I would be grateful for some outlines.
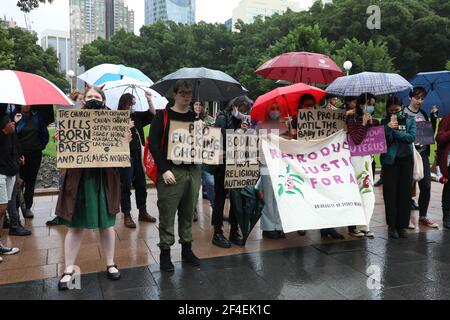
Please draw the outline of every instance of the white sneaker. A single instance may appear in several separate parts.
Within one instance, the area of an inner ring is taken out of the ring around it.
[[[374,237],[374,233],[373,231],[359,230],[367,237],[373,238]]]
[[[4,261],[3,260],[2,256],[1,258],[0,256],[0,262]]]
[[[363,232],[357,229],[352,230],[354,231],[349,231],[349,235],[354,237],[361,238],[359,237],[363,237],[366,235]]]
[[[16,254],[21,250],[18,248],[12,248],[6,247],[2,245],[0,245],[0,255],[12,255]]]
[[[415,225],[414,224],[410,222],[408,228],[409,229],[414,230],[415,229]]]

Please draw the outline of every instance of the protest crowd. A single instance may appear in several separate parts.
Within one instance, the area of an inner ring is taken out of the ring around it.
[[[25,219],[33,219],[33,203],[36,181],[45,148],[51,139],[56,142],[59,177],[59,195],[54,218],[47,222],[47,226],[64,225],[68,228],[64,244],[65,269],[59,282],[59,290],[66,290],[76,271],[76,263],[85,230],[99,229],[107,276],[112,280],[120,280],[120,270],[114,259],[116,217],[123,214],[125,227],[133,229],[139,224],[158,224],[161,271],[174,272],[171,249],[177,240],[181,245],[182,262],[198,267],[202,263],[194,252],[192,226],[197,221],[203,197],[208,200],[212,214],[211,227],[214,231],[210,244],[224,249],[243,245],[258,220],[264,239],[285,239],[286,233],[296,232],[299,237],[318,229],[322,237],[340,240],[346,237],[336,228],[347,227],[349,237],[372,239],[375,235],[369,226],[375,203],[374,187],[382,187],[389,238],[408,239],[408,231],[418,224],[431,228],[439,228],[427,215],[431,197],[432,166],[442,186],[442,225],[450,230],[450,113],[441,118],[439,106],[424,109],[429,90],[421,86],[414,86],[397,74],[365,73],[348,76],[339,73],[330,79],[309,79],[308,84],[295,80],[253,100],[243,86],[227,75],[198,76],[195,68],[184,68],[154,83],[144,86],[144,79],[134,79],[125,84],[99,83],[90,70],[79,78],[85,81],[85,89],[60,98],[61,103],[47,98],[64,94],[56,89],[24,104],[0,100],[0,226],[4,226],[12,236],[29,236],[32,232],[21,224],[20,211]],[[150,184],[157,189],[157,212],[149,212],[147,206],[147,190]],[[0,243],[0,261],[20,252],[18,248],[8,247]],[[137,222],[132,217],[132,192],[133,188],[138,212]],[[379,182],[375,182],[377,159],[381,165]],[[55,124],[55,135],[50,136],[48,126]],[[212,112],[212,102],[218,102],[219,110]],[[224,223],[230,223],[229,233],[224,233]],[[324,91],[312,85],[329,85]],[[435,152],[435,163],[430,163],[430,155]],[[119,76],[114,82],[127,82]],[[177,224],[179,239],[174,238]],[[419,191],[417,205],[413,199]],[[420,217],[414,219],[416,209]]]

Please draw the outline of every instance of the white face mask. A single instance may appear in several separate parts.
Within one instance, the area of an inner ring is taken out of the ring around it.
[[[364,110],[366,113],[373,114],[375,110],[375,107],[370,105],[366,105],[364,108]]]

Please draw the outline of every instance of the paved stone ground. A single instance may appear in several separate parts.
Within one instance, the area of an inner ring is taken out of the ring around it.
[[[383,202],[381,188],[376,188],[377,202],[371,226],[376,235],[376,239],[364,241],[355,240],[346,234],[346,227],[339,230],[347,235],[345,241],[335,241],[321,238],[318,231],[308,231],[304,238],[294,233],[288,234],[285,240],[264,240],[257,224],[244,248],[234,246],[230,249],[222,249],[211,245],[212,231],[210,224],[210,210],[207,201],[203,201],[203,211],[194,226],[194,250],[200,258],[206,259],[200,270],[188,269],[178,270],[173,277],[167,278],[159,273],[158,224],[140,223],[136,230],[123,228],[123,217],[119,215],[116,225],[116,262],[123,272],[125,281],[113,284],[104,280],[104,274],[88,274],[105,270],[105,263],[97,231],[86,232],[77,262],[89,284],[82,292],[71,293],[66,296],[78,295],[87,297],[96,294],[98,298],[107,298],[112,295],[126,294],[128,290],[153,297],[172,298],[189,294],[183,286],[205,284],[205,291],[195,293],[191,298],[211,292],[210,298],[234,295],[246,296],[247,290],[254,291],[259,287],[250,286],[246,279],[278,291],[277,295],[270,290],[263,290],[254,298],[262,298],[261,294],[274,294],[271,298],[294,297],[303,297],[298,282],[307,281],[310,296],[327,298],[339,291],[342,297],[354,298],[354,292],[359,292],[365,288],[364,268],[372,261],[381,261],[387,280],[386,292],[399,292],[404,285],[420,285],[414,279],[426,277],[423,269],[439,272],[427,279],[431,281],[446,279],[441,271],[450,256],[444,240],[448,237],[447,233],[422,227],[411,232],[411,239],[394,242],[387,241]],[[33,236],[24,238],[5,236],[1,239],[7,245],[20,247],[21,253],[14,256],[4,256],[4,261],[0,265],[0,284],[15,284],[0,292],[0,298],[5,298],[6,290],[13,298],[16,291],[21,292],[25,288],[24,297],[39,298],[48,294],[55,295],[57,279],[64,269],[63,244],[66,228],[62,226],[47,228],[44,223],[53,217],[57,196],[38,197],[34,206],[35,218],[25,222],[33,231]],[[442,186],[433,182],[429,217],[437,221],[442,229],[442,215],[440,205]],[[156,190],[149,190],[148,207],[151,213],[158,216],[156,206]],[[351,282],[364,281],[358,289],[344,295],[339,289],[351,288]],[[171,253],[175,261],[181,261],[180,247],[177,243]],[[214,280],[214,272],[223,274],[218,281],[218,289],[208,288]],[[235,273],[244,284],[229,282]],[[445,294],[435,287],[431,286],[433,294]],[[354,277],[340,277],[349,271]],[[221,286],[231,286],[226,290],[221,290]],[[36,282],[19,283],[31,280],[40,280]],[[391,272],[392,268],[403,272]],[[132,214],[137,218],[135,207]],[[336,272],[341,267],[343,273]],[[142,267],[131,270],[124,269]],[[327,277],[333,278],[328,282]],[[342,284],[351,281],[348,285]]]

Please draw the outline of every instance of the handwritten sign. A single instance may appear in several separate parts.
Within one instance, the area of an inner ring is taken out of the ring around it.
[[[420,145],[430,145],[435,143],[434,138],[434,133],[432,125],[430,122],[423,121],[415,123],[417,128],[416,131],[416,138],[414,143]]]
[[[297,135],[298,140],[316,140],[325,138],[341,130],[346,128],[345,119],[345,110],[304,110],[300,109],[298,114]]]
[[[175,164],[179,164],[183,163],[188,164],[201,164],[218,165],[220,160],[221,142],[221,137],[222,137],[220,128],[207,127],[203,121],[190,122],[172,121],[170,123],[168,150],[168,159],[173,161]]]
[[[94,110],[58,110],[57,114],[59,133],[59,137],[57,159],[57,168],[95,168],[118,167],[130,167],[130,155],[128,135],[128,124],[130,120],[130,111]]]
[[[226,154],[225,189],[229,189],[242,188],[246,186],[254,186],[259,178],[259,165],[258,160],[260,155],[259,152],[259,139],[257,134],[253,132],[245,134],[237,134],[231,133],[226,135]]]
[[[387,147],[384,128],[383,126],[369,127],[366,137],[361,144],[357,145],[354,143],[349,134],[348,139],[350,150],[352,156],[363,156],[377,154],[382,154],[387,152]]]

